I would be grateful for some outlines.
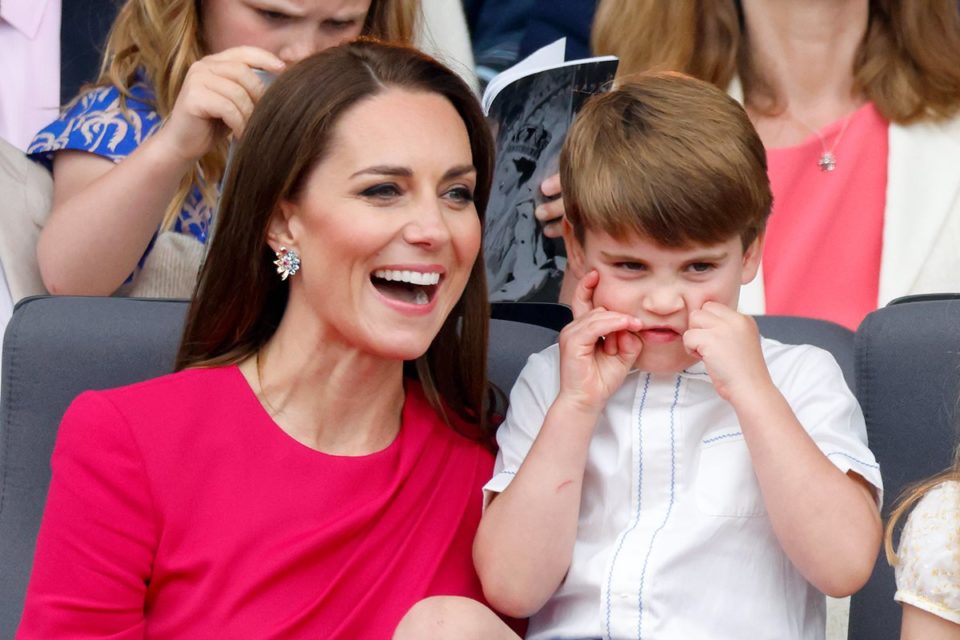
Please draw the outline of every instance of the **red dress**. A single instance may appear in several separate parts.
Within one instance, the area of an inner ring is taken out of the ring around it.
[[[491,476],[493,456],[481,446],[457,434],[436,416],[417,383],[407,382],[401,430],[392,445],[365,457],[334,457],[303,446],[283,432],[265,412],[236,366],[186,371],[115,390],[84,393],[71,406],[63,419],[52,461],[53,474],[18,638],[97,638],[389,638],[402,615],[421,598],[448,593],[482,599],[480,586],[471,563],[471,546],[481,513],[482,486]]]

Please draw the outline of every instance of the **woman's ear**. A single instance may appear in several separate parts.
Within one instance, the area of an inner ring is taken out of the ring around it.
[[[288,200],[281,200],[277,205],[269,221],[267,228],[267,241],[272,250],[275,252],[279,251],[281,247],[292,247],[297,245],[291,229],[291,219],[297,215],[299,207],[294,203]]]
[[[579,281],[586,274],[585,259],[585,255],[583,247],[577,238],[569,221],[564,217],[562,221],[562,232],[568,261],[567,264],[567,270]]]

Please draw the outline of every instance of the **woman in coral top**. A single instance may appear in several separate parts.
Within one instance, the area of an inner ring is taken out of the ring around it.
[[[487,302],[479,246],[491,175],[492,146],[480,108],[467,86],[445,67],[414,51],[366,41],[326,50],[282,73],[256,107],[225,186],[220,221],[192,303],[174,374],[120,389],[82,394],[65,414],[52,460],[53,474],[19,638],[386,638],[412,603],[432,594],[482,595],[469,555],[481,508],[481,487],[491,474],[493,458],[486,446],[489,393],[485,375]]]
[[[601,0],[594,23],[593,40],[595,52],[619,54],[621,75],[658,67],[679,70],[714,83],[741,99],[767,150],[774,209],[768,225],[761,275],[741,293],[741,309],[748,312],[810,316],[834,321],[855,329],[865,314],[897,297],[909,294],[960,290],[960,103],[960,11],[955,0],[915,2],[881,0]]]

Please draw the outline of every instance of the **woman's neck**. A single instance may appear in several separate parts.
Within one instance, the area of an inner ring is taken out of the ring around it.
[[[761,109],[751,109],[751,116],[768,146],[782,146],[799,142],[810,135],[810,129],[817,130],[849,114],[862,104],[862,97],[853,93],[853,61],[867,27],[869,12],[869,0],[742,0],[752,59],[756,69],[772,91],[777,106],[783,108],[772,116],[762,113],[762,100],[754,104]],[[747,105],[752,103],[751,96],[747,96]]]
[[[311,323],[295,322],[287,314],[275,334],[261,349],[258,356],[249,357],[239,367],[264,407],[282,429],[302,444],[325,453],[348,456],[369,454],[387,447],[398,434],[404,398],[402,362],[377,358],[337,343]]]

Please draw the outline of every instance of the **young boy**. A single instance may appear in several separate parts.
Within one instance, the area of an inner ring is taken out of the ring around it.
[[[811,346],[789,346],[761,338],[753,320],[736,312],[739,289],[757,274],[771,200],[762,145],[741,106],[712,85],[675,74],[646,75],[590,102],[571,130],[561,157],[569,266],[580,279],[573,305],[575,320],[561,334],[559,344],[531,357],[512,392],[508,417],[498,433],[500,452],[473,554],[489,604],[506,615],[531,618],[527,638],[816,639],[824,635],[824,593],[840,597],[858,590],[870,575],[881,539],[878,505],[881,489],[879,469],[867,445],[862,415],[830,354]],[[425,606],[452,636],[515,637],[497,619],[473,603],[450,600]]]

